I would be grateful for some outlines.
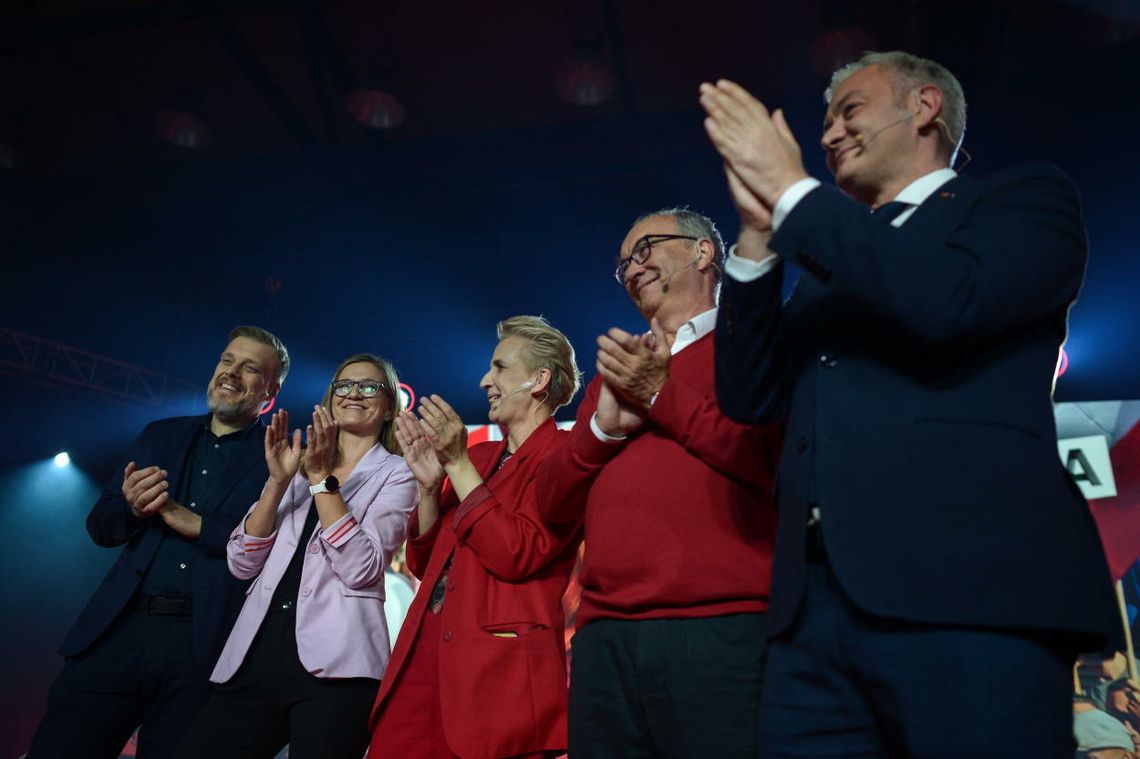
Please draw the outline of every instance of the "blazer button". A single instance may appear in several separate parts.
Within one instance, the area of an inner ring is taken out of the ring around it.
[[[455,588],[455,584],[454,580],[448,579],[446,582],[446,589],[449,591],[453,591]]]
[[[820,354],[818,359],[820,364],[826,368],[833,368],[837,365],[837,361],[833,355],[827,354]]]
[[[443,632],[442,638],[444,642],[449,642],[452,640],[453,636],[452,632],[449,630]]]
[[[795,447],[796,452],[801,454],[807,451],[808,446],[808,442],[805,436],[801,436],[796,440]]]
[[[307,586],[301,590],[301,596],[306,597],[310,596],[312,592],[311,587]]]
[[[310,549],[310,553],[315,554],[319,553],[320,549],[319,544],[320,543],[314,542]]]

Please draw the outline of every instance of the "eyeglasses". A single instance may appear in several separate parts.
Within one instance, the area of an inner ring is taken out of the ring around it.
[[[352,393],[354,388],[358,389],[360,394],[367,398],[373,397],[382,390],[388,391],[387,386],[382,382],[374,380],[347,380],[331,381],[331,387],[334,394],[339,397],[347,397]]]
[[[678,239],[696,241],[702,238],[687,235],[671,234],[650,234],[642,237],[635,243],[629,256],[619,261],[614,272],[614,276],[618,283],[624,286],[626,282],[626,273],[630,265],[634,263],[641,265],[647,261],[651,254],[654,245],[666,241]]]

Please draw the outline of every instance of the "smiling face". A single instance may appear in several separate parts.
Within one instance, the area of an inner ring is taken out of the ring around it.
[[[330,399],[332,416],[340,429],[365,437],[378,437],[386,422],[390,421],[393,415],[393,404],[388,389],[382,388],[373,396],[365,397],[361,392],[358,384],[354,384],[348,394],[343,397],[333,394]],[[357,383],[368,381],[386,385],[387,381],[383,373],[374,363],[361,361],[348,364],[342,368],[336,378],[337,382],[351,380]]]
[[[480,387],[486,391],[489,406],[488,418],[493,424],[507,425],[524,420],[532,413],[535,402],[530,390],[537,385],[536,372],[528,366],[528,342],[521,337],[511,336],[500,341],[493,354],[489,370],[480,381]]]
[[[237,337],[229,343],[220,358],[207,390],[207,405],[210,412],[222,423],[234,425],[243,425],[253,421],[257,417],[261,407],[276,395],[280,386],[277,377],[279,372],[277,354],[273,347],[246,337]]]
[[[898,184],[901,178],[913,172],[916,150],[916,112],[908,108],[907,98],[900,99],[894,89],[890,73],[880,65],[872,65],[855,72],[840,84],[834,93],[825,118],[821,145],[825,152],[827,166],[835,176],[837,186],[851,196],[868,203],[878,200],[884,189]]]
[[[642,220],[632,227],[621,245],[619,261],[630,260],[625,273],[625,289],[639,311],[648,320],[657,315],[673,310],[691,311],[697,314],[701,309],[694,311],[690,302],[700,289],[701,278],[697,266],[701,249],[696,241],[684,239],[673,239],[653,243],[643,263],[635,263],[632,258],[636,249],[646,244],[646,235],[680,235],[676,219],[669,216],[653,216]]]

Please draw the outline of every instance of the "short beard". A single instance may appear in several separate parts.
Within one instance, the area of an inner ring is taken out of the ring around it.
[[[259,415],[262,403],[251,397],[237,403],[227,403],[215,398],[211,392],[211,388],[207,388],[207,408],[214,417],[224,424],[235,425],[245,422],[252,422]]]

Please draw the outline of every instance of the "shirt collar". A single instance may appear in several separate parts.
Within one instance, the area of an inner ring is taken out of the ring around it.
[[[205,432],[221,441],[226,441],[236,439],[246,439],[254,430],[263,426],[260,414],[244,428],[230,433],[219,436],[213,434],[211,427],[212,414],[207,414],[204,418],[200,428]]]
[[[943,168],[934,171],[915,180],[900,191],[894,200],[916,206],[920,205],[941,186],[951,179],[956,178],[957,174],[952,168]]]
[[[677,332],[671,350],[671,354],[675,355],[683,349],[713,331],[716,325],[717,313],[717,308],[715,307],[693,317],[680,327]]]

